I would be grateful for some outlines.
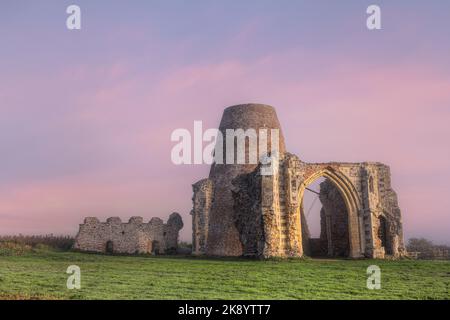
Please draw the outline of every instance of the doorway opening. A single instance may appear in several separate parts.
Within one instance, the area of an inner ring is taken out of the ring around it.
[[[112,241],[107,241],[106,243],[106,247],[105,252],[108,254],[113,254],[114,252],[114,246]]]
[[[152,243],[152,253],[153,255],[157,255],[160,254],[160,245],[159,241],[155,240],[153,240]]]
[[[313,257],[348,257],[350,253],[348,218],[348,210],[338,188],[333,181],[324,177],[319,177],[310,183],[306,188],[303,195],[301,209],[302,238],[304,254]]]

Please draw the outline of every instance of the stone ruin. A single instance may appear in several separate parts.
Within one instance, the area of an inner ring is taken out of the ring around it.
[[[108,218],[105,222],[100,222],[96,217],[89,217],[85,218],[84,223],[80,224],[80,228],[75,240],[74,249],[82,251],[93,252],[127,254],[160,254],[175,253],[177,249],[179,233],[183,226],[182,217],[177,213],[172,213],[165,225],[160,218],[152,218],[148,223],[144,223],[142,217],[133,217],[129,219],[128,223],[122,223],[121,219],[117,217]]]
[[[223,136],[227,129],[256,129],[279,129],[279,146],[278,161],[272,175],[260,175],[261,164],[212,164],[208,178],[199,181],[193,185],[193,208],[191,212],[193,227],[193,254],[215,256],[285,257],[320,256],[357,258],[363,257],[372,258],[399,257],[406,254],[403,237],[401,214],[396,195],[391,186],[390,170],[388,166],[377,162],[349,163],[332,162],[328,163],[306,163],[295,155],[287,152],[281,128],[274,108],[267,105],[249,104],[233,106],[225,109],[219,129]],[[320,186],[320,200],[322,204],[320,237],[316,239],[310,237],[302,203],[303,195],[308,185],[320,177],[327,178]]]

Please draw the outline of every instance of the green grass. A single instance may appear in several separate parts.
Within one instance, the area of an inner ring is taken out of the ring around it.
[[[450,261],[428,261],[334,260],[300,260],[258,261],[239,259],[212,259],[189,257],[108,256],[70,252],[47,252],[43,251],[16,256],[0,256],[0,299],[177,299],[450,299]],[[378,290],[367,290],[366,285],[366,268],[372,264],[378,265],[382,272],[382,288]],[[69,265],[78,265],[81,269],[81,290],[70,290],[66,288],[67,275],[66,270]]]

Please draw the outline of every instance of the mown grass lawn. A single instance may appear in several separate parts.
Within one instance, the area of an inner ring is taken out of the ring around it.
[[[44,252],[15,256],[0,256],[0,299],[44,298],[49,299],[450,299],[450,261],[428,261],[334,260],[297,260],[259,261],[239,259],[212,259],[189,257],[108,256],[70,252]],[[366,286],[367,275],[366,268],[373,264],[379,265],[382,273],[380,290],[368,290]],[[81,290],[68,290],[66,286],[67,277],[66,270],[69,265],[78,265],[81,269]]]

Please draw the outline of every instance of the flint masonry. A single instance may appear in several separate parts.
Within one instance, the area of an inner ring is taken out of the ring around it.
[[[399,257],[405,254],[401,216],[396,194],[392,188],[390,170],[387,165],[376,162],[350,163],[335,162],[323,163],[305,163],[297,156],[286,151],[285,142],[275,109],[271,106],[259,104],[247,104],[229,107],[224,111],[219,129],[224,137],[227,129],[255,129],[258,133],[259,129],[279,129],[279,150],[278,159],[272,175],[260,175],[262,164],[212,164],[208,178],[199,181],[193,185],[193,210],[191,211],[193,227],[193,254],[215,256],[284,257],[319,256],[358,258],[362,257],[375,258]],[[308,185],[320,177],[327,178],[320,184],[321,218],[321,232],[319,238],[311,238],[309,232],[302,203],[303,195]]]
[[[147,223],[144,222],[142,217],[131,217],[127,223],[123,223],[119,217],[108,218],[105,222],[100,222],[96,217],[87,217],[81,225],[75,240],[74,249],[82,251],[109,253],[134,254],[154,254],[175,253],[178,245],[179,232],[183,225],[181,216],[177,213],[172,213],[165,224],[160,218],[153,218]]]

